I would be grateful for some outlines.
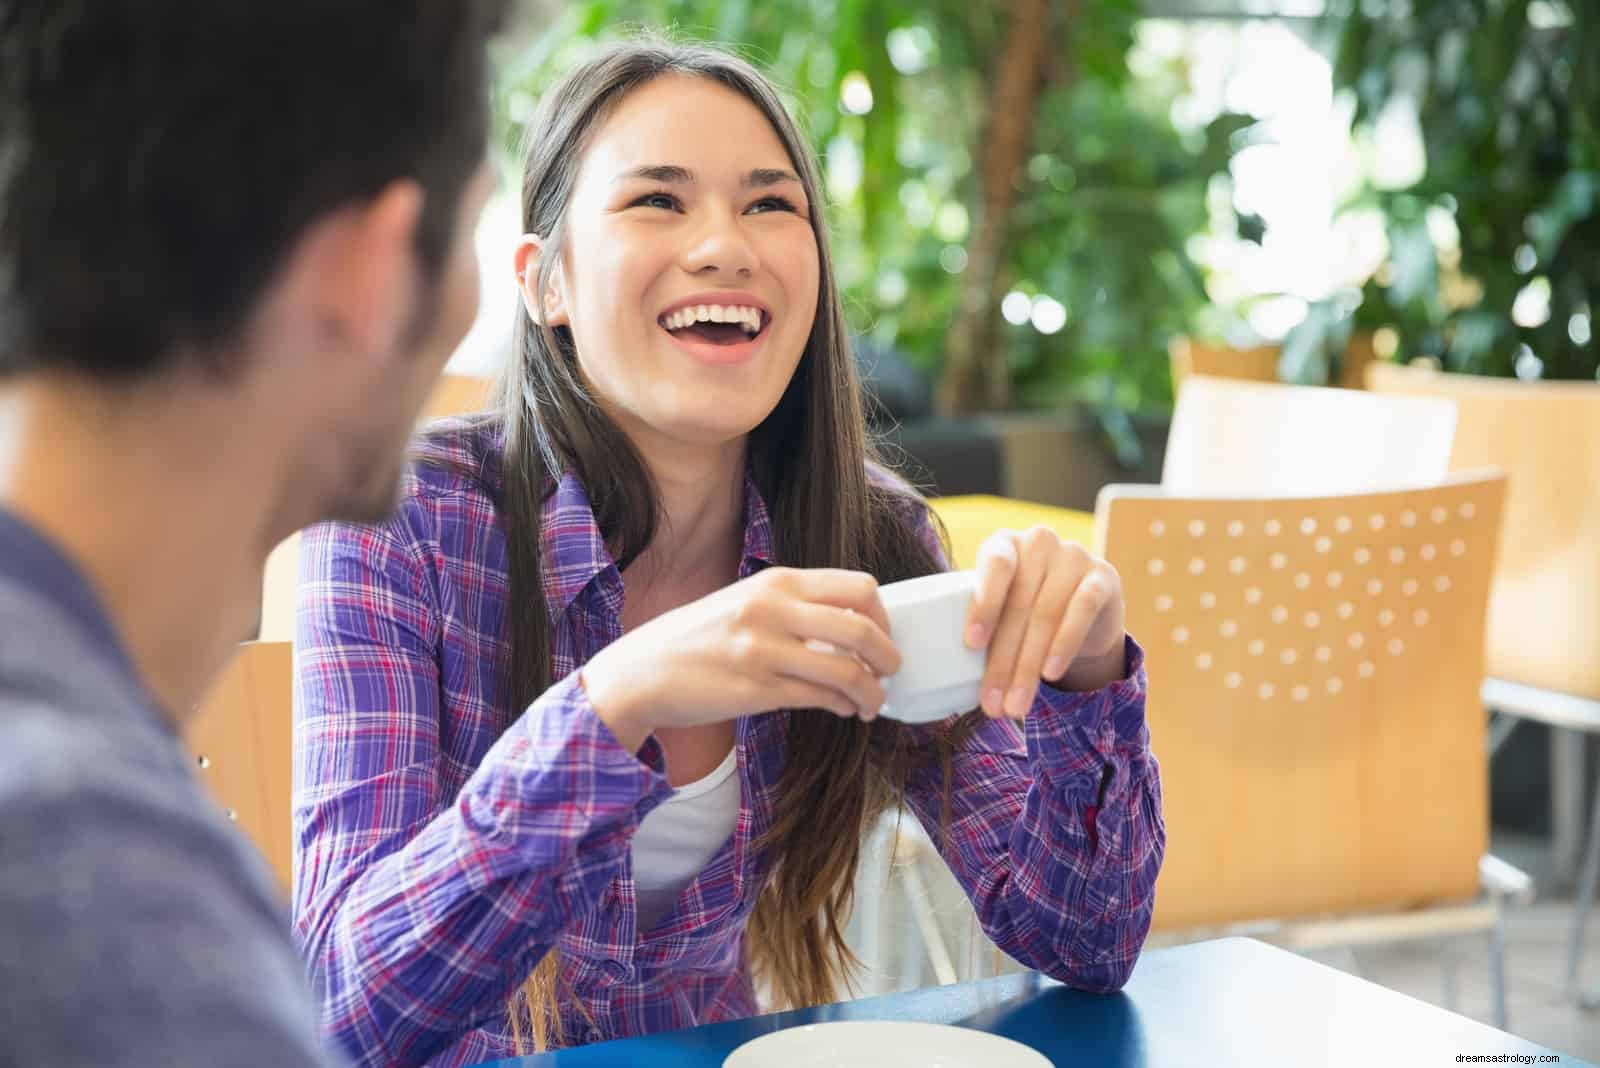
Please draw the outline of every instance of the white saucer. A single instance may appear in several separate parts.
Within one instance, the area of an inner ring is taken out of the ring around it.
[[[1052,1068],[1050,1061],[1038,1052],[1015,1041],[973,1029],[938,1024],[892,1021],[841,1021],[790,1028],[762,1036],[735,1049],[724,1062],[724,1068]]]

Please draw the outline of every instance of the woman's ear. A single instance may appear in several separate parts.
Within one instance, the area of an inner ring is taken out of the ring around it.
[[[552,327],[570,325],[565,298],[562,291],[563,277],[560,264],[556,264],[544,293],[537,293],[544,242],[538,235],[524,234],[519,241],[514,254],[514,270],[525,308],[535,322],[542,321]]]

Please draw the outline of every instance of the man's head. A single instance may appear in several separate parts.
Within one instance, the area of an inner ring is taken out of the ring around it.
[[[498,21],[500,0],[0,0],[0,383],[20,375],[64,376],[116,388],[174,381],[266,399],[286,398],[293,377],[315,438],[283,465],[303,475],[318,514],[374,519],[391,505],[403,442],[434,378],[476,312],[477,280],[471,237],[485,183],[486,39]]]

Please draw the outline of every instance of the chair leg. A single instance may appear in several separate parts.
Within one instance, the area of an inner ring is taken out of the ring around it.
[[[1504,904],[1497,903],[1495,924],[1489,934],[1489,964],[1491,988],[1493,1025],[1503,1031],[1509,1030],[1509,1023],[1507,997],[1505,920]]]
[[[957,974],[932,904],[930,889],[921,870],[919,857],[902,869],[902,884],[925,950],[939,986],[957,983]]]
[[[1600,789],[1596,789],[1589,832],[1573,915],[1569,944],[1569,951],[1565,989],[1569,998],[1586,1007],[1592,1007],[1588,1002],[1600,1007],[1600,999],[1584,998],[1580,983],[1580,971],[1586,922],[1588,914],[1593,905],[1600,876]]]
[[[1453,1012],[1459,1011],[1458,957],[1452,940],[1447,940],[1440,944],[1441,954],[1441,990],[1443,1007]]]
[[[891,848],[890,835],[882,824],[869,836],[862,858],[861,884],[867,892],[861,895],[857,916],[860,938],[858,955],[862,963],[865,983],[864,997],[889,993],[883,942],[883,917],[881,903],[890,888],[889,852]]]

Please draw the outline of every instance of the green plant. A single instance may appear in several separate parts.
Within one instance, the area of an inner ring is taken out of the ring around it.
[[[1600,9],[1590,0],[1410,0],[1406,16],[1347,0],[1331,25],[1338,35],[1335,82],[1355,95],[1357,130],[1370,133],[1385,109],[1415,107],[1426,155],[1425,173],[1412,187],[1395,190],[1366,188],[1351,207],[1379,206],[1385,217],[1390,249],[1387,261],[1359,292],[1318,306],[1286,341],[1285,366],[1295,378],[1318,380],[1350,329],[1392,330],[1386,339],[1400,358],[1430,357],[1451,371],[1580,380],[1600,377],[1600,347],[1592,340],[1594,315],[1600,311],[1600,67],[1593,58],[1600,45]]]
[[[949,410],[1089,401],[1114,431],[1123,412],[1171,405],[1165,344],[1204,307],[1202,280],[1184,251],[1185,240],[1205,226],[1204,182],[1226,164],[1228,136],[1241,125],[1231,115],[1215,124],[1210,137],[1181,138],[1167,117],[1178,78],[1136,80],[1126,64],[1138,15],[1133,0],[1089,3],[1069,19],[1071,0],[1031,0],[1050,40],[1031,60],[1037,70],[1000,96],[995,72],[1009,69],[1018,35],[1008,32],[1021,7],[934,0],[583,0],[563,7],[549,29],[505,58],[497,99],[507,145],[539,93],[577,57],[633,27],[645,26],[732,45],[766,68],[781,85],[826,160],[835,250],[854,328],[936,376],[953,348],[972,350],[985,369],[944,396]],[[997,297],[1012,291],[1057,302],[1066,314],[1050,333],[1001,321]],[[977,277],[982,248],[998,248],[992,277]],[[994,187],[1003,175],[1010,200],[996,218]]]

